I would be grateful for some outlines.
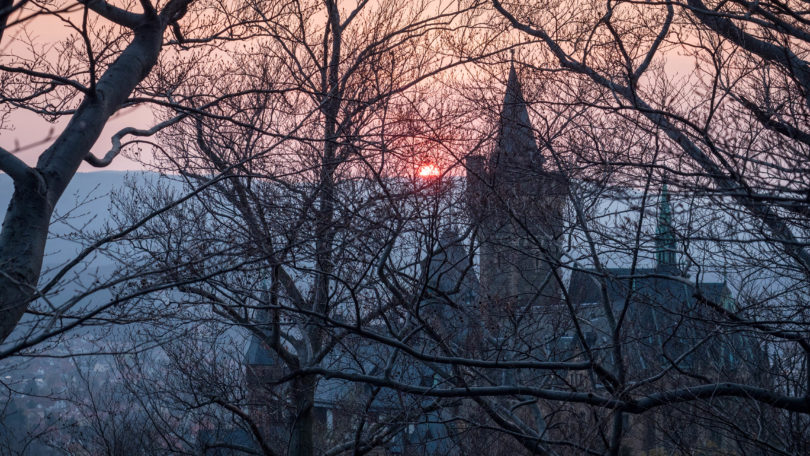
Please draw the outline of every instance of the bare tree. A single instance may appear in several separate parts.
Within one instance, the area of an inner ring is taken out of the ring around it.
[[[126,241],[108,251],[130,270],[119,283],[151,311],[152,344],[163,344],[172,386],[150,409],[152,418],[164,417],[162,435],[195,448],[179,416],[194,410],[196,423],[237,423],[255,445],[241,449],[272,454],[285,445],[291,454],[369,452],[394,442],[416,423],[440,423],[434,441],[452,443],[447,452],[487,449],[493,454],[617,454],[634,451],[800,454],[806,452],[810,342],[807,337],[808,228],[806,158],[806,14],[795,5],[776,2],[678,3],[592,2],[579,8],[551,2],[508,4],[493,0],[494,12],[479,4],[412,4],[399,14],[393,4],[246,3],[236,9],[250,44],[209,48],[210,55],[229,54],[215,65],[193,63],[164,68],[154,84],[168,95],[162,105],[157,169],[174,175],[184,190],[135,188],[117,202],[127,229],[106,238]],[[318,413],[319,388],[339,380],[350,400],[329,399],[352,423],[329,441]],[[238,366],[244,335],[270,362],[249,366],[244,384]],[[57,178],[23,167],[15,181]],[[456,80],[445,71],[474,61],[480,65]],[[502,63],[506,47],[517,48],[508,72]],[[155,398],[145,381],[134,398]],[[505,89],[493,89],[491,72],[506,80]],[[671,66],[675,58],[689,60],[689,71]],[[209,445],[238,445],[215,437]],[[183,412],[164,414],[168,403]],[[424,164],[424,178],[412,178]]]
[[[192,4],[189,0],[170,1],[158,9],[149,2],[141,2],[142,12],[137,13],[101,1],[79,2],[51,11],[48,6],[21,7],[25,2],[5,6],[2,16],[4,37],[26,26],[35,16],[51,14],[68,22],[74,29],[75,60],[60,73],[58,66],[12,56],[6,57],[2,67],[4,77],[2,99],[5,105],[28,109],[49,116],[69,116],[71,120],[50,146],[41,153],[35,167],[26,166],[12,151],[0,150],[0,168],[14,180],[15,190],[5,215],[0,236],[0,305],[3,317],[0,326],[0,340],[6,339],[26,310],[31,299],[38,297],[37,287],[52,210],[81,163],[87,161],[98,166],[106,165],[120,149],[120,144],[103,160],[91,155],[90,151],[111,116],[124,106],[131,106],[136,102],[130,96],[157,63],[164,41],[164,31],[171,26],[179,29],[178,23]],[[97,33],[104,35],[119,33],[123,39],[106,43],[97,41]],[[116,136],[116,141],[126,134],[143,133],[139,130],[129,129]],[[112,25],[101,25],[94,16]],[[16,17],[12,25],[7,22],[9,17]]]
[[[215,175],[218,180],[181,206],[161,215],[130,236],[131,244],[144,254],[144,263],[162,272],[149,277],[150,284],[165,283],[179,292],[184,305],[193,305],[195,317],[210,311],[223,325],[244,328],[271,354],[278,366],[275,372],[259,375],[255,387],[265,391],[265,409],[290,408],[289,453],[307,455],[315,453],[317,434],[315,395],[323,374],[305,374],[309,367],[368,369],[402,368],[389,350],[370,360],[368,348],[346,337],[352,333],[332,323],[351,320],[357,325],[382,325],[389,306],[376,265],[397,233],[422,209],[404,203],[421,184],[412,180],[424,157],[410,148],[409,140],[420,134],[441,148],[450,144],[433,140],[434,130],[418,130],[420,118],[408,119],[409,108],[427,98],[425,86],[443,71],[481,56],[444,56],[436,46],[449,32],[475,21],[475,4],[417,3],[398,13],[391,3],[373,5],[361,2],[345,13],[338,3],[295,2],[283,5],[252,4],[256,17],[253,32],[262,52],[234,50],[232,76],[223,77],[221,67],[195,74],[192,81],[216,81],[224,93],[250,92],[256,85],[268,89],[266,93],[234,97],[200,115],[191,114],[161,135],[168,152],[159,161],[162,170],[179,173],[190,192],[207,185]],[[368,418],[375,392],[365,405],[355,404],[359,421],[352,447],[370,450],[389,441],[404,424],[386,426]],[[121,208],[133,222],[168,205],[175,195],[156,196],[153,201],[123,199]],[[266,437],[264,428],[248,426],[260,444]],[[191,83],[177,90],[196,96],[199,86]],[[234,410],[247,404],[221,400],[221,406]],[[198,103],[210,105],[205,95],[196,97]],[[409,415],[398,408],[392,415]],[[304,373],[284,379],[291,372]],[[274,446],[261,444],[264,452]],[[350,362],[352,355],[363,361]]]

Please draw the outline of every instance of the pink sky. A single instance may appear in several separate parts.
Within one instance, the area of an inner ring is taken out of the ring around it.
[[[8,130],[0,132],[0,146],[9,150],[14,150],[18,146],[23,147],[47,138],[49,130],[53,129],[53,138],[60,134],[69,120],[67,116],[52,124],[46,121],[36,114],[22,110],[17,110],[8,118],[9,122],[3,126]],[[130,126],[138,128],[148,128],[152,126],[153,117],[147,108],[142,107],[118,112],[105,127],[102,134],[92,149],[95,155],[102,156],[109,150],[111,137],[122,128]],[[140,164],[127,158],[122,153],[104,170],[125,170],[142,169]],[[39,155],[47,148],[47,144],[41,144],[21,151],[17,154],[25,163],[34,166]],[[78,171],[86,172],[100,169],[83,163]]]
[[[38,115],[22,109],[16,109],[0,127],[0,147],[14,151],[19,147],[24,149],[16,154],[27,164],[35,165],[38,156],[46,149],[48,144],[41,144],[28,148],[24,146],[42,142],[47,136],[52,128],[52,139],[60,135],[70,118],[66,116],[51,124]],[[25,56],[30,55],[26,41],[31,41],[42,47],[47,53],[54,53],[53,47],[61,40],[67,37],[71,29],[63,22],[52,16],[40,16],[27,24],[24,31],[21,27],[12,27],[4,33],[0,54],[0,61],[8,60],[2,56]],[[114,133],[124,127],[149,128],[153,125],[153,117],[147,107],[118,112],[108,123],[92,150],[97,155],[103,155],[110,148],[110,139]],[[104,170],[121,170],[142,169],[139,164],[120,155]],[[83,163],[79,171],[85,172],[98,169]]]
[[[26,146],[43,141],[48,135],[49,130],[53,129],[53,137],[61,133],[70,118],[66,116],[52,125],[37,115],[27,111],[18,109],[8,117],[0,130],[0,147],[15,151],[19,146],[25,149],[17,154],[27,164],[34,165],[38,157],[48,144],[39,144],[33,147],[25,148]],[[154,123],[153,117],[147,106],[120,112],[107,124],[92,150],[98,156],[104,155],[110,146],[110,139],[114,133],[125,127],[132,127],[144,129],[150,128]],[[53,17],[38,17],[26,26],[27,39],[44,46],[48,52],[54,52],[52,47],[60,40],[68,35],[70,28],[64,23]],[[7,31],[0,46],[0,61],[5,60],[3,56],[13,56],[19,53],[27,53],[27,48],[20,35],[15,35],[23,31],[18,27],[14,27]],[[667,57],[667,73],[674,75],[691,73],[695,65],[691,58],[680,56],[675,52],[668,52]],[[138,163],[120,154],[106,170],[125,170],[142,169]],[[84,163],[79,171],[92,171],[96,169]],[[125,153],[132,153],[135,149],[131,147],[125,149]],[[143,145],[141,153],[148,154],[149,150]]]

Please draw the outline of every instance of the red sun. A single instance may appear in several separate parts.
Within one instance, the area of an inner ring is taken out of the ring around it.
[[[418,171],[418,176],[424,178],[435,178],[441,176],[441,171],[436,165],[431,163],[421,165]]]

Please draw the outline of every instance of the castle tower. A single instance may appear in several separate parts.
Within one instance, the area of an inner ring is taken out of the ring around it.
[[[531,306],[547,307],[558,302],[560,290],[550,265],[559,259],[562,228],[562,211],[567,189],[562,175],[545,170],[543,156],[538,148],[519,80],[513,63],[510,69],[500,117],[496,146],[489,157],[472,156],[467,159],[467,197],[471,218],[477,229],[477,240],[480,245],[480,293],[482,305],[492,325],[512,312]]]
[[[284,362],[272,348],[267,344],[265,339],[257,334],[251,334],[245,356],[245,379],[249,411],[252,419],[257,425],[266,438],[279,442],[285,441],[283,433],[285,422],[285,415],[287,399],[286,390],[277,386],[275,382],[284,376],[288,371]],[[274,316],[271,310],[261,305],[271,303],[271,290],[266,281],[262,281],[262,301],[259,308],[254,311],[253,320],[258,329],[267,335],[270,331]]]

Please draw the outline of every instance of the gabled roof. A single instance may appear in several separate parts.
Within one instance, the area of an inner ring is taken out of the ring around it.
[[[458,233],[452,230],[445,230],[441,235],[436,251],[430,257],[426,272],[429,285],[437,293],[446,295],[460,305],[462,300],[469,299],[477,295],[479,284],[468,248],[464,243],[463,237]]]

